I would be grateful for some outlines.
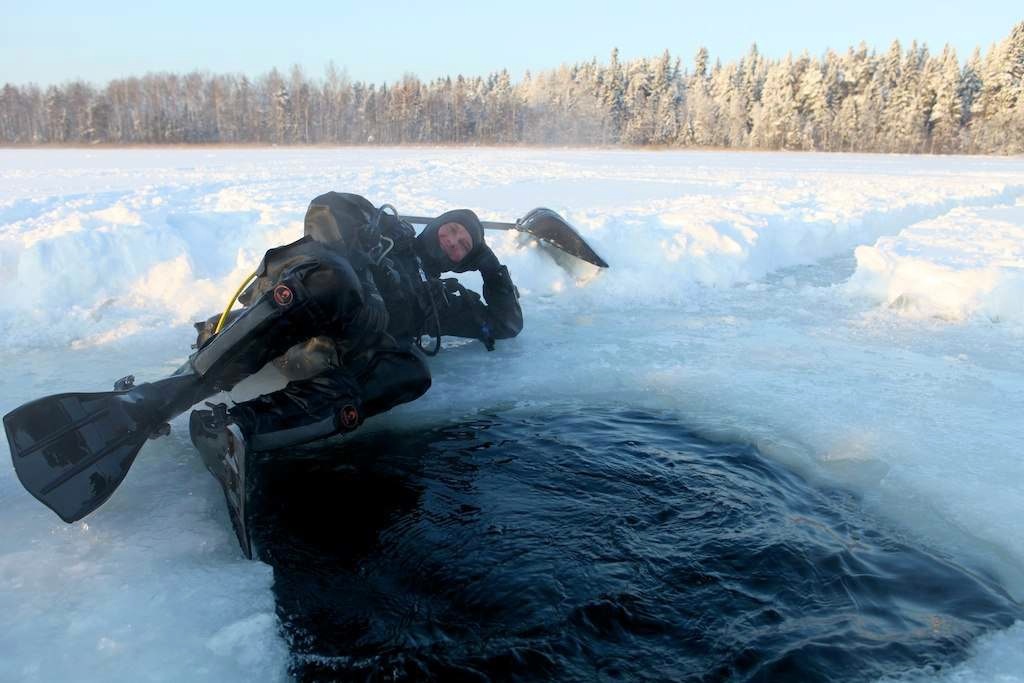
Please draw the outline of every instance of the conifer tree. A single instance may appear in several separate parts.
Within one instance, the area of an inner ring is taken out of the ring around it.
[[[961,128],[961,118],[963,109],[961,75],[959,63],[954,49],[947,44],[933,72],[931,88],[934,92],[934,104],[931,110],[929,121],[930,125],[931,152],[948,153],[957,151],[959,147],[959,132]]]
[[[702,146],[715,144],[715,137],[714,133],[719,116],[719,110],[711,95],[710,82],[708,71],[708,52],[705,47],[700,47],[695,56],[695,69],[687,88],[689,108],[688,115],[685,119],[684,144],[691,144]]]
[[[799,123],[797,106],[794,89],[795,83],[792,58],[788,54],[785,59],[770,68],[763,88],[760,104],[755,110],[751,134],[752,144],[757,147],[773,149],[793,149],[799,147]]]
[[[832,124],[832,117],[828,102],[824,78],[821,67],[817,63],[809,61],[801,76],[797,85],[796,100],[801,123],[800,142],[803,149],[824,149],[826,142],[826,132]]]

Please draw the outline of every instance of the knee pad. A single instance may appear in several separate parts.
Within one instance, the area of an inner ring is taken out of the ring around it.
[[[361,424],[365,416],[358,383],[343,370],[337,369],[307,380],[291,383],[283,389],[234,406],[229,412],[243,428],[252,448],[256,450],[272,450],[296,445],[353,430]]]
[[[432,380],[429,370],[425,362],[413,352],[404,350],[386,350],[376,352],[373,360],[360,376],[364,409],[367,416],[378,414],[400,404],[412,401],[421,396],[430,388]]]

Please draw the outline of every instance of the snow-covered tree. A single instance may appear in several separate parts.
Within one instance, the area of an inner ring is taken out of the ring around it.
[[[960,95],[963,108],[961,114],[961,120],[966,124],[970,122],[972,108],[981,90],[982,85],[981,78],[981,59],[980,48],[976,47],[963,69],[961,80]]]
[[[719,118],[719,109],[711,94],[710,77],[708,73],[708,51],[702,46],[695,55],[695,69],[687,87],[688,112],[684,119],[684,130],[679,134],[686,144],[702,146],[715,144],[716,140],[715,132]]]
[[[931,82],[929,86],[934,93],[934,101],[929,118],[931,143],[931,151],[942,153],[950,153],[958,150],[963,107],[960,65],[954,49],[947,44],[931,75]]]
[[[1017,102],[1024,96],[1024,21],[1015,26],[1009,37],[989,50],[981,65],[981,88],[973,103],[971,111],[971,132],[974,143],[983,151],[995,151],[1009,147],[1014,148],[1018,147],[1014,123]]]
[[[886,113],[891,125],[890,151],[913,152],[922,150],[925,145],[930,108],[926,91],[926,78],[923,72],[926,61],[927,48],[919,47],[915,41],[906,52],[901,68],[901,73]]]
[[[623,62],[615,49],[604,66],[595,59],[526,75],[517,84],[506,69],[482,76],[451,75],[425,82],[408,73],[396,83],[370,84],[351,80],[332,64],[319,82],[294,66],[285,78],[275,69],[253,81],[241,74],[165,73],[115,79],[99,89],[79,81],[45,88],[7,83],[0,91],[0,140],[11,142],[92,142],[459,143],[658,144],[873,151],[1019,151],[1024,142],[1021,122],[1024,97],[1024,21],[985,53],[976,49],[962,70],[951,48],[934,57],[915,42],[905,51],[897,40],[878,57],[862,44],[843,53],[830,50],[821,58],[767,60],[754,45],[739,61],[715,60],[701,47],[688,74],[666,50],[660,57]]]
[[[796,101],[801,123],[801,147],[807,149],[825,149],[827,140],[827,133],[832,124],[832,114],[829,105],[822,68],[818,63],[809,61],[798,80],[796,91]]]
[[[795,91],[795,78],[792,58],[788,54],[785,59],[770,68],[762,91],[760,106],[754,110],[751,137],[752,144],[758,147],[773,149],[793,149],[799,147],[800,135],[800,123]]]

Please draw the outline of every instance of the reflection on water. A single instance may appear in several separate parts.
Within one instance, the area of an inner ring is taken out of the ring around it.
[[[870,680],[880,675],[945,666],[962,659],[971,641],[983,632],[1010,625],[1024,611],[985,575],[910,543],[860,510],[856,498],[840,490],[820,490],[764,459],[750,446],[713,444],[695,437],[669,415],[574,407],[555,414],[499,413],[423,432],[366,435],[329,448],[264,458],[258,468],[255,534],[262,558],[274,566],[278,608],[294,654],[293,673],[304,679],[440,680],[537,679],[708,680]]]

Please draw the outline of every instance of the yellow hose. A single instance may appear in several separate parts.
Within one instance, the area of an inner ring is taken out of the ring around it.
[[[216,334],[220,332],[225,324],[230,311],[241,293],[248,284],[258,275],[255,271],[247,277],[236,290],[228,303],[219,320],[214,333]]]

